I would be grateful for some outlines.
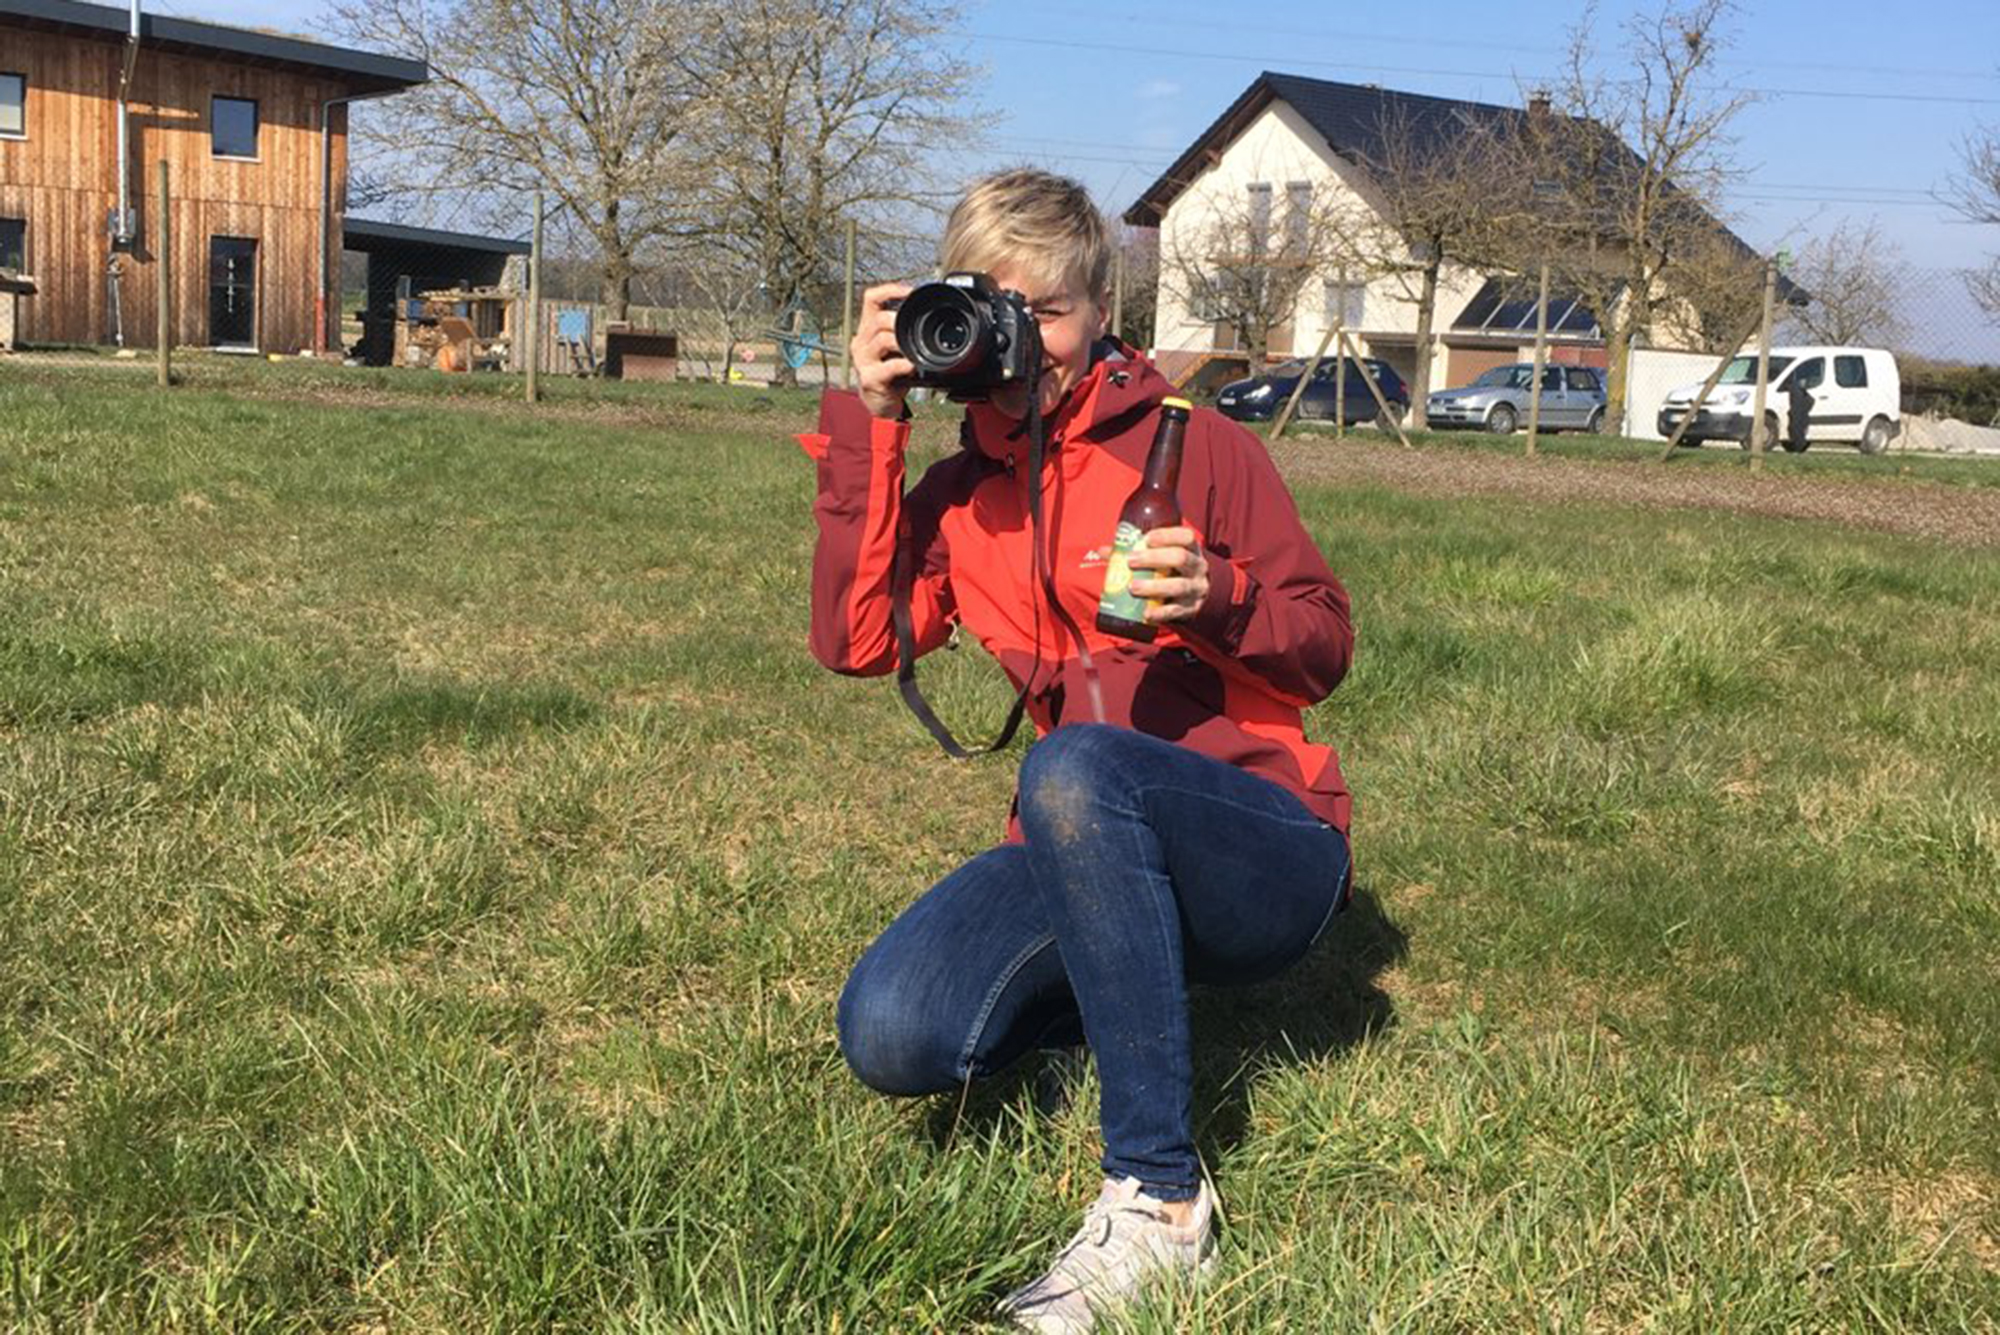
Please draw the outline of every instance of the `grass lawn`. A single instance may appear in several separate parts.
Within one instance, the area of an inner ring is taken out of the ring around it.
[[[995,1297],[1044,1262],[1095,1188],[1094,1098],[1044,1116],[1017,1079],[954,1101],[889,1103],[847,1077],[833,1042],[832,1005],[849,962],[901,904],[1000,831],[1016,757],[961,767],[943,759],[884,682],[835,679],[805,653],[812,472],[785,434],[811,421],[799,394],[554,385],[558,410],[530,416],[500,402],[501,382],[194,364],[192,388],[161,396],[131,374],[0,369],[0,1327],[25,1331],[877,1331],[981,1329]],[[1995,1331],[2000,1314],[2000,554],[1741,516],[1463,500],[1308,486],[1299,503],[1358,608],[1358,667],[1310,726],[1342,747],[1357,794],[1358,906],[1280,983],[1198,998],[1200,1142],[1228,1209],[1220,1273],[1196,1295],[1165,1295],[1133,1325],[1145,1331]],[[932,692],[952,720],[989,729],[1009,700],[995,671],[972,650],[935,656]]]

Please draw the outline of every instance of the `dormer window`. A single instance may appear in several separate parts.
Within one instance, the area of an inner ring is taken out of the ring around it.
[[[258,158],[258,105],[256,100],[217,96],[212,99],[211,125],[212,157],[254,160]]]

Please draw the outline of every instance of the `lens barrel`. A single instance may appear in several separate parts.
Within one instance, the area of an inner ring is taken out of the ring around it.
[[[962,376],[976,369],[987,355],[992,339],[989,317],[978,301],[964,289],[940,282],[922,284],[903,301],[897,313],[895,330],[898,347],[922,377]]]

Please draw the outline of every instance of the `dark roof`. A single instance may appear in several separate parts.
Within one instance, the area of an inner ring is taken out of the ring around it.
[[[336,76],[357,93],[388,92],[427,82],[431,74],[426,63],[247,29],[147,13],[141,13],[141,46],[177,53],[227,58],[248,63]],[[25,27],[123,38],[129,32],[130,14],[126,8],[64,0],[0,0],[0,26]]]
[[[1468,127],[1512,127],[1532,115],[1525,107],[1497,105],[1264,71],[1166,170],[1121,216],[1129,226],[1157,227],[1171,202],[1273,101],[1285,101],[1318,133],[1335,153],[1367,169],[1389,156],[1385,134],[1404,134],[1416,151],[1460,137]],[[1636,153],[1598,124],[1571,118],[1574,126],[1603,137],[1606,157],[1630,172],[1644,169]],[[1722,222],[1701,212],[1729,250],[1746,260],[1761,261],[1762,257]],[[1811,294],[1780,274],[1777,294],[1794,307],[1808,304]]]
[[[1252,123],[1272,101],[1281,100],[1293,107],[1336,153],[1360,164],[1383,157],[1385,128],[1396,125],[1419,146],[1457,136],[1468,123],[1503,124],[1528,116],[1525,109],[1392,90],[1373,85],[1355,85],[1264,71],[1124,213],[1123,221],[1136,226],[1157,226],[1171,201],[1206,168],[1211,158]]]
[[[401,247],[424,246],[502,255],[529,255],[533,249],[529,242],[392,223],[349,218],[343,220],[343,248],[364,253]]]

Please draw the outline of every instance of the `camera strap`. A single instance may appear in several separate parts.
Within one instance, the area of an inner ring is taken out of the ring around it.
[[[1022,684],[998,737],[990,743],[969,748],[957,740],[929,703],[917,683],[915,668],[917,655],[911,610],[911,598],[916,574],[914,545],[899,533],[891,570],[891,621],[897,647],[897,683],[905,704],[950,757],[961,760],[1001,751],[1012,741],[1022,720],[1039,662]],[[1072,639],[1083,667],[1093,713],[1098,723],[1106,720],[1100,683],[1093,659],[1080,627],[1059,601],[1049,566],[1045,531],[1042,481],[1046,452],[1046,432],[1037,389],[1030,388],[1027,425],[1030,438],[1029,504],[1035,576],[1056,618]]]

